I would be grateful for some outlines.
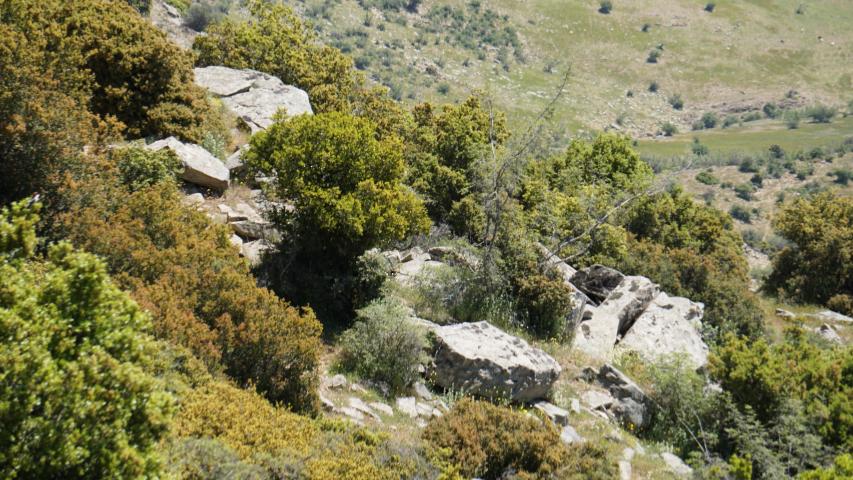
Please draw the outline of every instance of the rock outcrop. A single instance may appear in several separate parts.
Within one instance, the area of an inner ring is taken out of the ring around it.
[[[647,360],[652,361],[661,356],[676,354],[686,355],[686,359],[696,367],[706,365],[708,357],[708,347],[701,338],[700,331],[704,308],[703,304],[694,302],[682,297],[670,297],[661,291],[625,334],[617,346],[617,350],[633,350]]]
[[[276,114],[282,109],[288,117],[313,113],[307,92],[293,86],[286,85],[276,77],[248,69],[239,70],[221,66],[195,68],[195,82],[220,98],[225,106],[232,111],[247,124],[253,133],[266,129],[273,124]]]
[[[445,388],[462,390],[467,393],[492,398],[506,398],[516,401],[530,401],[545,397],[560,374],[561,368],[555,360],[543,351],[530,346],[526,341],[508,334],[486,322],[482,321],[444,326],[435,329],[435,350],[432,377],[435,383]]]
[[[183,143],[174,136],[148,144],[145,148],[149,150],[156,151],[167,148],[176,154],[183,166],[182,179],[190,183],[222,191],[228,188],[230,179],[229,171],[222,162],[202,147],[198,145]]]

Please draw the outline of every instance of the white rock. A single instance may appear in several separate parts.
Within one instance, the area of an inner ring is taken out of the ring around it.
[[[233,233],[229,239],[230,243],[239,249],[241,249],[244,242],[243,242],[242,238],[237,235],[234,234]]]
[[[152,151],[157,151],[167,148],[174,152],[183,165],[183,171],[180,177],[187,182],[219,190],[224,190],[228,188],[230,179],[229,171],[222,162],[202,147],[198,145],[184,143],[173,137],[148,144],[145,148]]]
[[[274,250],[274,245],[264,240],[255,240],[257,241],[246,242],[242,244],[241,251],[242,255],[249,261],[250,265],[255,266],[259,265],[261,263],[263,254],[268,251]]]
[[[616,288],[611,291],[604,302],[593,311],[590,319],[581,321],[576,331],[573,347],[579,350],[594,359],[608,360],[620,334],[628,329],[658,294],[658,286],[645,277],[629,276],[623,278]]]
[[[627,447],[623,450],[622,455],[622,459],[628,461],[628,462],[632,461],[635,455],[635,450],[629,447]]]
[[[682,459],[677,456],[669,452],[665,452],[660,454],[661,457],[667,465],[671,471],[679,475],[684,476],[688,476],[692,475],[692,468],[687,465]]]
[[[345,376],[341,374],[337,374],[327,380],[327,386],[332,389],[337,389],[344,388],[348,384],[347,380]]]
[[[433,395],[427,387],[421,382],[417,382],[414,386],[414,391],[417,397],[423,400],[429,401],[433,399]]]
[[[697,303],[681,297],[670,297],[664,293],[660,293],[642,314],[636,320],[619,343],[617,350],[628,350],[637,352],[643,358],[649,361],[653,361],[662,356],[670,356],[674,354],[686,355],[689,362],[696,368],[706,365],[708,357],[708,347],[702,339],[700,331],[704,307],[701,303]]]
[[[588,390],[581,395],[581,399],[593,410],[606,409],[612,405],[615,399],[608,393],[595,390]]]
[[[293,86],[286,85],[276,77],[252,70],[238,70],[220,66],[211,66],[194,69],[196,83],[221,97],[223,103],[249,126],[253,133],[269,128],[273,124],[276,114],[283,109],[288,117],[313,113],[307,93]]]
[[[322,406],[324,410],[329,411],[334,411],[336,408],[335,404],[330,400],[326,397],[320,393],[319,398]]]
[[[542,412],[556,424],[563,426],[568,425],[569,412],[547,401],[541,401],[534,403],[533,407]]]
[[[494,398],[507,398],[517,401],[529,401],[546,397],[561,371],[560,365],[550,356],[541,350],[531,346],[524,340],[506,333],[487,322],[478,322],[443,326],[435,329],[434,382],[445,388],[458,389],[471,394]]]
[[[379,416],[367,405],[364,401],[357,397],[349,397],[348,402],[349,406],[354,409],[377,420],[380,420]]]
[[[204,203],[205,199],[202,193],[194,193],[184,197],[183,202],[184,204],[189,206],[196,205],[200,205]]]
[[[414,397],[401,397],[396,399],[396,408],[401,412],[407,415],[412,418],[418,417],[418,413],[417,402]]]
[[[384,403],[380,402],[372,402],[368,405],[373,409],[387,416],[393,416],[394,412],[392,407]]]
[[[830,310],[825,310],[812,314],[807,315],[808,317],[813,318],[817,320],[834,323],[853,323],[853,318]]]
[[[563,442],[567,444],[578,443],[583,442],[584,440],[571,425],[567,425],[562,428],[560,437]]]
[[[364,414],[361,412],[351,407],[345,407],[341,407],[337,409],[338,412],[348,417],[353,420],[354,420],[358,423],[362,423],[364,420]]]
[[[843,340],[832,326],[828,324],[825,324],[821,326],[814,329],[815,333],[831,343],[839,344],[843,344]]]

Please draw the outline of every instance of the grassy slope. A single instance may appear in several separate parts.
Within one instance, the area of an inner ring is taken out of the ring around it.
[[[353,0],[340,0],[328,19],[313,19],[329,35],[354,27],[366,30],[370,48],[390,48],[403,60],[385,68],[377,61],[366,68],[376,77],[405,79],[406,95],[418,100],[462,98],[476,88],[490,90],[500,106],[519,122],[532,117],[546,103],[560,79],[559,73],[545,73],[544,66],[552,62],[571,67],[572,79],[557,112],[556,123],[575,134],[578,130],[606,128],[623,114],[625,129],[635,134],[654,132],[662,121],[673,121],[685,128],[705,110],[726,111],[752,106],[759,108],[766,101],[781,99],[788,90],[796,89],[807,103],[819,101],[841,105],[851,99],[853,68],[853,4],[847,0],[824,0],[807,3],[804,15],[794,13],[801,0],[719,0],[713,14],[703,11],[704,0],[617,0],[611,15],[598,14],[595,0],[485,0],[482,5],[509,16],[509,24],[517,29],[525,46],[526,64],[513,62],[508,73],[495,62],[493,52],[484,60],[478,60],[476,52],[433,42],[436,37],[419,29],[420,15],[405,14],[407,26],[387,20],[401,15],[386,15],[374,9],[372,26],[364,27],[365,11]],[[418,11],[427,12],[433,5],[465,5],[464,0],[425,0]],[[687,102],[683,112],[673,111],[666,97],[679,92]],[[658,44],[665,45],[659,64],[645,63],[649,51]],[[442,64],[435,79],[423,72],[425,64]],[[429,40],[426,46],[416,49],[411,42],[420,34]],[[295,6],[305,12],[322,0],[308,0]],[[657,80],[662,89],[654,95],[646,90],[650,81]],[[445,81],[450,87],[449,95],[438,94],[436,86]],[[640,32],[644,22],[652,25],[648,33]],[[635,92],[633,99],[626,96],[628,89]]]

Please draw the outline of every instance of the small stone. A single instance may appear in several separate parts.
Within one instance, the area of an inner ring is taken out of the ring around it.
[[[379,416],[362,400],[356,397],[350,397],[348,401],[350,407],[358,411],[375,419],[376,420],[380,420]]]
[[[319,397],[321,404],[322,408],[327,411],[333,412],[336,408],[335,404],[330,400],[321,394]]]
[[[414,386],[414,391],[417,397],[423,400],[429,401],[433,399],[433,395],[427,387],[421,382],[417,382]]]
[[[418,411],[416,399],[413,397],[403,397],[396,399],[396,408],[401,412],[407,415],[412,418],[418,417]]]
[[[565,425],[562,430],[560,437],[563,442],[567,444],[578,443],[583,442],[584,440],[571,425]]]
[[[668,452],[663,452],[660,456],[671,470],[675,473],[686,477],[692,475],[692,468],[687,465],[682,459],[677,456],[673,454]]]
[[[568,425],[569,412],[549,402],[543,401],[539,401],[534,404],[534,407],[542,412],[556,424],[559,425],[564,426]]]
[[[584,392],[581,397],[584,402],[593,410],[605,409],[612,405],[614,401],[613,397],[609,393],[605,393],[594,390],[589,390],[591,391]]]
[[[416,408],[418,416],[427,417],[427,418],[432,417],[434,409],[432,406],[421,402],[416,402]]]
[[[360,385],[356,383],[354,383],[350,385],[350,391],[357,393],[367,393],[366,389]]]
[[[384,403],[380,402],[373,402],[369,404],[371,408],[382,413],[387,416],[393,416],[394,412],[392,407]]]
[[[571,409],[573,413],[578,414],[581,412],[581,407],[579,399],[575,398],[574,397],[571,401]]]
[[[623,460],[618,463],[620,475],[620,480],[631,480],[632,476],[632,466],[630,461]]]
[[[622,459],[628,461],[628,462],[632,461],[635,455],[635,450],[629,447],[627,447],[623,450],[622,455]]]
[[[327,386],[332,389],[337,389],[345,387],[348,383],[345,376],[341,374],[336,374],[328,380]]]
[[[243,242],[242,238],[235,234],[232,234],[229,240],[230,243],[239,249],[240,248],[241,248],[244,242]]]
[[[363,413],[351,407],[342,407],[338,409],[338,412],[354,420],[359,423],[364,422],[364,417]]]
[[[184,197],[183,203],[189,206],[196,205],[200,205],[204,203],[205,199],[202,193],[194,193]]]
[[[792,319],[796,316],[794,313],[787,310],[781,308],[777,308],[775,311],[776,316],[782,318],[788,319]]]

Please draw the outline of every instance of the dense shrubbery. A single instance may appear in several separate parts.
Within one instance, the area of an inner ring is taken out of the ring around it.
[[[356,373],[360,377],[387,384],[393,394],[401,392],[419,378],[419,367],[427,362],[425,351],[427,346],[426,332],[411,321],[407,310],[399,301],[392,299],[380,299],[359,310],[355,324],[340,337],[341,351],[340,361],[343,368]]]
[[[253,383],[272,400],[284,402],[297,409],[313,410],[316,399],[316,372],[320,327],[312,313],[291,307],[267,290],[257,287],[244,260],[239,258],[228,240],[229,233],[225,228],[213,226],[203,213],[181,206],[180,197],[174,182],[164,182],[133,192],[107,177],[71,183],[63,192],[63,199],[69,210],[59,218],[57,229],[77,244],[104,257],[120,284],[130,289],[135,299],[153,315],[155,335],[186,347],[215,370],[222,365],[227,373],[244,384]],[[116,153],[121,157],[146,154],[130,151]]]
[[[511,472],[519,478],[611,479],[616,473],[615,466],[599,448],[585,444],[579,447],[568,447],[559,439],[559,433],[553,424],[544,423],[523,413],[480,401],[465,399],[456,403],[451,411],[430,423],[423,434],[425,440],[434,448],[450,449],[453,461],[461,467],[461,473],[467,477],[478,477],[490,480],[501,478]]]
[[[791,242],[774,259],[774,269],[765,287],[772,293],[779,293],[799,301],[826,304],[834,295],[843,294],[850,295],[853,290],[853,202],[848,198],[825,193],[811,198],[800,198],[783,208],[774,221],[774,226],[781,235]]]
[[[0,361],[3,373],[0,379],[0,469],[4,478],[104,478],[156,476],[160,470],[155,446],[168,431],[173,402],[163,384],[152,376],[152,362],[158,347],[147,333],[150,319],[129,297],[112,283],[102,262],[91,255],[74,251],[68,243],[50,244],[45,257],[35,255],[37,206],[21,202],[0,210]]]

